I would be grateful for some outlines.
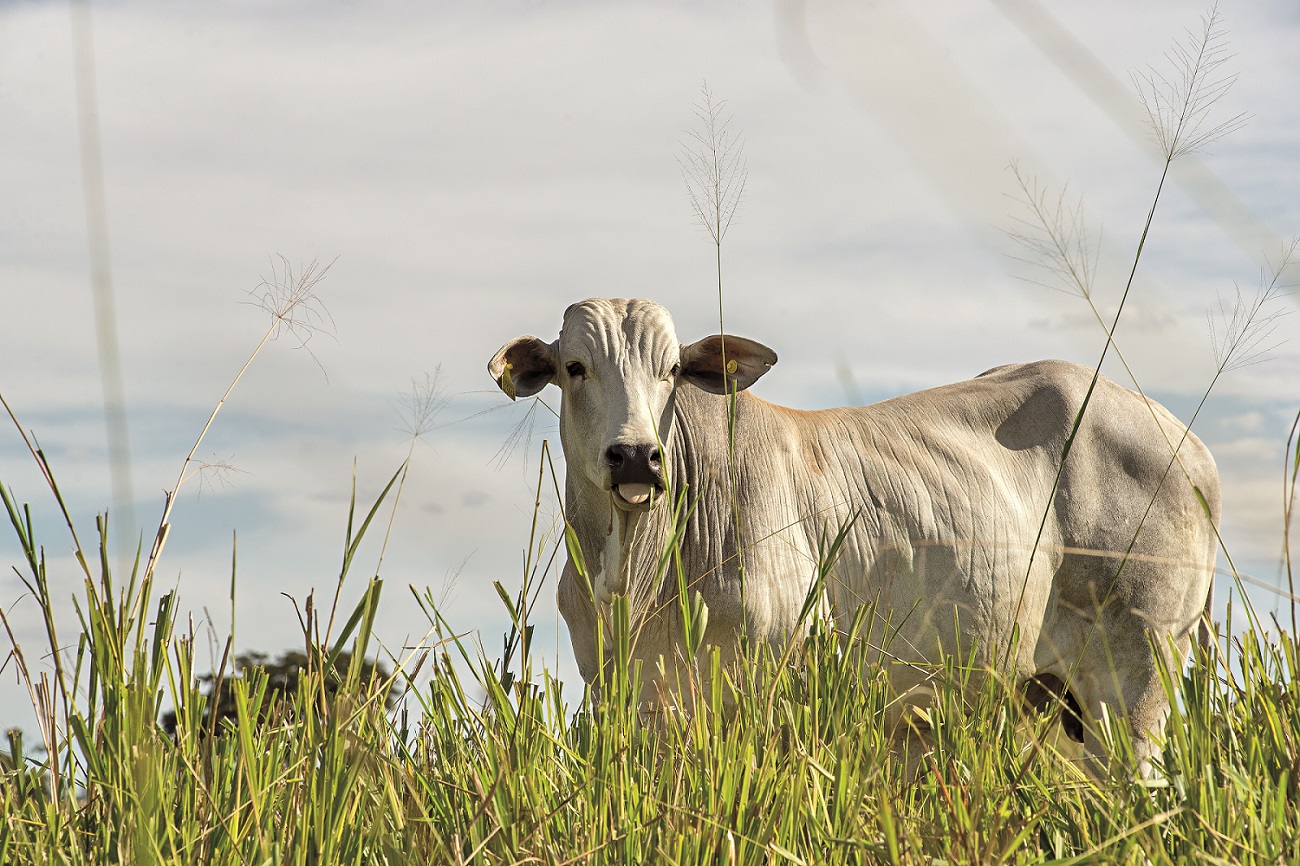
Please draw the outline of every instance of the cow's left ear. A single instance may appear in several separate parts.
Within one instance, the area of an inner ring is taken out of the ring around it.
[[[554,380],[557,369],[555,344],[547,344],[537,337],[527,336],[517,338],[503,346],[488,363],[488,371],[503,392],[513,400],[519,397],[526,397],[537,393]]]
[[[681,348],[681,376],[703,390],[717,394],[728,394],[733,384],[737,391],[749,388],[777,362],[777,356],[774,351],[758,342],[730,335],[713,335]]]

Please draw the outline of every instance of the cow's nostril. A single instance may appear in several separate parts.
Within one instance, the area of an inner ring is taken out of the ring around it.
[[[656,466],[661,464],[661,453],[659,447],[654,447],[650,452],[649,457],[649,461],[652,466]]]
[[[616,445],[608,448],[606,454],[606,460],[612,469],[618,469],[622,467],[624,463],[629,450],[626,446]]]

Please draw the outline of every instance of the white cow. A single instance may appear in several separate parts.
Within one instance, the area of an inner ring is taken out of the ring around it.
[[[616,593],[630,597],[639,627],[634,654],[673,679],[684,648],[676,578],[656,579],[661,553],[672,523],[665,485],[687,490],[694,505],[680,545],[687,579],[708,605],[706,643],[734,650],[739,633],[779,643],[790,638],[815,576],[820,541],[850,526],[824,595],[837,627],[846,630],[863,604],[875,605],[870,640],[889,646],[880,659],[899,694],[895,719],[928,700],[932,664],[948,653],[1008,673],[1041,703],[1054,691],[1071,707],[1063,722],[1098,767],[1106,755],[1093,723],[1106,707],[1126,715],[1143,769],[1159,752],[1151,737],[1169,712],[1151,642],[1176,665],[1169,644],[1185,655],[1212,591],[1220,497],[1216,467],[1206,447],[1162,407],[1100,376],[1057,483],[1064,448],[1093,378],[1092,369],[1059,360],[1004,366],[973,379],[857,408],[799,411],[768,403],[745,391],[777,361],[774,351],[730,334],[681,345],[667,310],[649,300],[591,299],[567,308],[558,340],[518,337],[490,360],[489,372],[510,397],[532,395],[551,383],[561,388],[560,433],[567,464],[566,515],[581,545],[590,584],[568,562],[557,591],[581,674],[591,682],[600,670],[596,637]],[[734,469],[729,456],[728,388],[735,386]]]

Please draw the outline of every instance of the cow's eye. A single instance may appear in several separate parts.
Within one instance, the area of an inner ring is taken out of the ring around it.
[[[566,368],[567,371],[570,376],[576,378],[581,378],[586,376],[586,371],[584,366],[579,362],[574,361],[569,363]]]
[[[672,367],[669,373],[669,378],[675,378],[679,375],[680,371],[680,363],[675,363]]]

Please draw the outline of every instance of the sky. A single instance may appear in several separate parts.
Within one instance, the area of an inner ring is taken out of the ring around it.
[[[112,510],[114,562],[123,561],[119,539],[151,539],[187,452],[269,324],[258,287],[318,264],[319,328],[304,346],[287,333],[258,353],[199,447],[198,461],[230,467],[192,475],[177,496],[159,587],[175,591],[206,666],[234,624],[236,650],[280,651],[302,644],[296,609],[313,589],[326,604],[337,586],[353,477],[359,504],[372,502],[411,449],[403,397],[435,373],[442,409],[416,447],[384,552],[378,636],[394,654],[423,640],[428,626],[411,592],[435,598],[452,624],[496,652],[507,622],[492,582],[515,592],[523,575],[544,439],[558,446],[554,417],[531,400],[511,405],[484,372],[495,349],[520,333],[553,338],[566,305],[589,296],[651,297],[669,307],[685,342],[718,330],[714,246],[694,220],[678,164],[706,84],[743,141],[748,184],[722,250],[726,330],[772,345],[782,359],[755,389],[762,398],[803,409],[867,402],[968,377],[999,364],[1054,356],[1096,365],[1106,339],[1085,299],[1050,287],[1008,234],[1024,228],[1015,174],[1079,211],[1097,260],[1092,298],[1105,316],[1118,305],[1162,171],[1130,77],[1151,67],[1173,76],[1166,52],[1200,30],[1206,8],[1184,2],[1022,0],[698,2],[382,2],[119,3],[0,2],[0,392],[47,454],[85,543],[100,512]],[[1270,301],[1266,359],[1219,376],[1209,328],[1220,302],[1253,295],[1284,240],[1300,233],[1300,107],[1296,94],[1300,14],[1293,2],[1220,2],[1230,88],[1210,110],[1208,126],[1242,117],[1241,127],[1171,167],[1115,338],[1142,387],[1186,421],[1214,381],[1194,428],[1216,454],[1224,483],[1223,539],[1239,568],[1269,584],[1279,581],[1285,438],[1300,401],[1300,326],[1294,294]],[[69,538],[23,440],[11,425],[0,431],[0,481],[32,507],[64,634],[76,633],[71,597],[81,589]],[[129,444],[130,501],[114,502],[89,250],[98,231],[108,264]],[[535,608],[539,646],[552,669],[577,681],[554,602],[552,572]],[[0,577],[0,601],[23,646],[41,646],[39,612],[16,576]],[[375,569],[389,518],[385,508],[341,592],[350,607]],[[11,666],[0,673],[0,724],[32,724]],[[87,221],[97,185],[83,170],[83,134],[97,129],[103,222]],[[77,68],[90,70],[96,122],[79,124]],[[550,530],[557,510],[550,480],[542,485],[541,524]],[[1290,611],[1272,591],[1251,590],[1262,611]],[[15,537],[2,532],[0,560],[22,564]],[[1125,385],[1128,374],[1110,360],[1104,370]],[[1218,579],[1220,616],[1232,582]]]

